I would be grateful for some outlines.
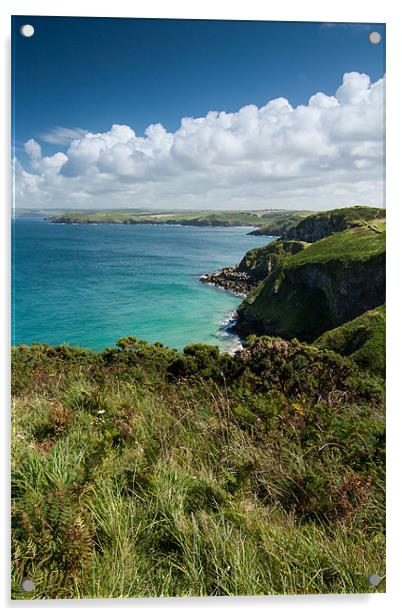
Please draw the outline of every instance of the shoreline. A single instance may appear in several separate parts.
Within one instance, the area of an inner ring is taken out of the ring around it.
[[[200,220],[185,220],[169,219],[165,220],[147,219],[106,220],[75,220],[61,219],[55,220],[50,217],[44,216],[39,218],[51,224],[58,225],[123,225],[127,226],[134,225],[172,226],[194,227],[201,228],[240,228],[252,230],[246,235],[250,235],[252,231],[259,229],[259,225],[252,224],[248,222],[235,221],[231,222],[227,221],[215,221],[211,222]]]
[[[222,352],[233,354],[242,348],[244,340],[234,331],[237,321],[237,309],[253,286],[248,273],[236,271],[236,267],[224,267],[211,274],[203,274],[205,265],[203,257],[192,280],[211,285],[239,299],[228,300],[210,300],[219,308],[211,313],[209,338],[204,338],[206,344],[217,344]],[[98,344],[104,342],[91,337],[87,340],[86,335],[82,340],[79,335],[73,342],[68,334],[57,341],[57,336],[51,344],[61,344],[66,343],[70,346],[78,346],[100,352],[106,348],[113,347],[115,342],[114,338],[109,342],[105,341],[105,345]],[[256,227],[249,225],[239,224],[241,225],[215,225],[223,230],[218,233],[224,235],[229,234],[229,239],[233,233],[236,238],[243,237],[248,230]],[[48,217],[43,216],[34,218],[33,222],[41,222],[48,227],[52,222]],[[153,227],[168,226],[167,230],[175,225],[171,222],[152,221]],[[170,334],[167,341],[172,347],[181,348],[180,344],[181,340],[171,340]],[[205,231],[193,231],[202,235],[209,232],[213,233],[212,227],[204,225]],[[152,344],[153,336],[147,336],[143,332],[140,337]],[[71,221],[67,223],[52,223],[74,226],[82,223]],[[233,263],[240,259],[238,255],[231,259],[227,254],[226,259]],[[187,344],[191,343],[200,336],[189,336]],[[100,221],[90,221],[91,225],[98,226]],[[185,224],[176,225],[188,228],[193,225]],[[85,226],[80,235],[86,236]],[[12,346],[20,346],[15,339]],[[24,339],[20,344],[31,344]],[[54,234],[49,230],[50,238]],[[139,221],[135,224],[140,224],[145,221]],[[148,220],[147,227],[152,223]],[[105,221],[106,226],[111,223]],[[131,334],[133,330],[126,330]],[[50,340],[46,336],[45,341]]]
[[[235,268],[230,267],[226,267],[216,270],[215,272],[203,274],[198,280],[204,284],[209,284],[222,289],[230,293],[240,297],[245,298],[257,285],[250,275],[246,272],[239,271]]]
[[[224,340],[232,339],[232,343],[228,349],[220,347],[220,351],[223,353],[227,353],[233,355],[244,348],[243,345],[244,339],[237,334],[233,330],[237,320],[237,312],[238,311],[234,310],[228,313],[226,318],[222,321],[220,326],[217,332],[217,338]]]

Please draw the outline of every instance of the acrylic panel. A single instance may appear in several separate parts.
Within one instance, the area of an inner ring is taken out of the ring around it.
[[[12,112],[13,168],[12,281],[12,598],[27,599],[355,593],[385,592],[385,157],[385,24],[13,16],[12,21]]]

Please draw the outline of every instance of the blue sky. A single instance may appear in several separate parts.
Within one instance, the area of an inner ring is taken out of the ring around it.
[[[78,128],[93,133],[107,133],[113,124],[130,126],[140,137],[148,125],[159,123],[170,133],[177,131],[183,117],[204,117],[211,111],[238,112],[243,106],[254,105],[260,108],[278,97],[286,98],[292,107],[307,105],[310,97],[320,91],[332,97],[341,84],[344,73],[366,73],[373,83],[383,77],[385,70],[385,26],[378,24],[336,24],[273,22],[252,22],[41,17],[19,16],[13,18],[13,54],[14,142],[17,159],[28,169],[29,165],[25,144],[30,138],[41,144],[41,157],[67,150],[69,132],[55,131],[56,126],[69,130]],[[23,23],[30,23],[36,28],[33,38],[23,38],[18,31]],[[372,29],[381,32],[383,39],[379,45],[368,44],[368,34]]]

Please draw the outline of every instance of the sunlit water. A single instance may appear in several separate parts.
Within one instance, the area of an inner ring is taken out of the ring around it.
[[[114,345],[117,339],[130,335],[152,342],[158,341],[179,349],[191,342],[208,342],[229,351],[240,344],[237,338],[228,334],[225,326],[242,299],[219,289],[199,282],[199,275],[238,262],[248,249],[268,243],[269,238],[248,236],[249,228],[209,228],[151,225],[57,225],[38,218],[17,218],[13,222],[13,344],[40,342],[52,344],[68,343],[98,350]]]

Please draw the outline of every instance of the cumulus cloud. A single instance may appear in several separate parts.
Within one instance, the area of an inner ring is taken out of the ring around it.
[[[170,133],[160,124],[151,124],[141,137],[129,126],[115,124],[105,133],[71,133],[65,149],[43,158],[40,144],[33,139],[26,141],[25,149],[30,161],[30,169],[25,169],[16,161],[16,206],[52,207],[56,203],[65,207],[159,207],[220,209],[278,207],[320,209],[358,203],[383,204],[384,124],[384,78],[372,84],[368,75],[352,72],[344,75],[342,83],[333,96],[319,92],[312,95],[307,104],[294,107],[284,98],[277,98],[260,107],[250,104],[233,113],[211,111],[204,117],[182,119],[179,129]]]

